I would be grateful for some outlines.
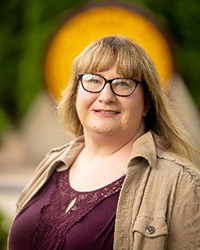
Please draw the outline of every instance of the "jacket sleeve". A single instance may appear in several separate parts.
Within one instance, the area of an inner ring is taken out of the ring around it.
[[[194,172],[192,173],[185,170],[176,185],[176,195],[173,206],[173,210],[169,230],[168,239],[167,250],[200,250],[200,180],[199,175]]]

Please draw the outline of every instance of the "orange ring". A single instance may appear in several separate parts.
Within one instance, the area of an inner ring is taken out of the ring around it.
[[[45,60],[45,77],[48,88],[55,98],[58,99],[63,89],[66,88],[70,75],[72,62],[77,55],[89,44],[93,41],[101,37],[108,35],[114,35],[119,34],[127,36],[139,43],[150,55],[154,62],[160,75],[163,87],[166,89],[170,83],[173,72],[173,61],[170,48],[165,38],[159,29],[143,15],[131,10],[125,8],[112,6],[105,6],[85,10],[73,17],[62,25],[55,35],[48,48]]]

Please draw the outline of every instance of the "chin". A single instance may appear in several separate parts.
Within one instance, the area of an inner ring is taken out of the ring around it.
[[[91,131],[96,132],[94,133],[104,136],[102,135],[107,136],[111,136],[117,134],[118,134],[117,131],[114,130],[110,128],[103,128],[93,127],[93,130]]]

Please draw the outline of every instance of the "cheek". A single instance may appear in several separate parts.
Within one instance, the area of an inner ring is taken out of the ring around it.
[[[127,112],[125,113],[124,120],[124,124],[129,125],[136,125],[136,123],[140,123],[144,116],[144,105],[142,101],[138,102],[134,102],[129,104],[127,108]]]
[[[76,104],[77,109],[81,108],[81,107],[85,106],[85,105],[87,102],[87,93],[82,92],[84,91],[80,86],[80,84],[77,91]]]
[[[85,99],[83,94],[80,88],[80,86],[77,91],[76,102],[75,104],[78,116],[81,121],[81,117],[80,117],[84,109],[82,108],[85,107]]]
[[[76,99],[75,106],[78,114],[79,112],[79,107],[81,106],[80,103],[81,97],[80,99],[79,91],[77,91]]]
[[[95,100],[95,95],[85,91],[86,90],[83,90],[79,85],[78,91],[77,89],[76,105],[75,103],[76,107],[77,113],[81,115],[82,112],[86,112],[88,110]]]

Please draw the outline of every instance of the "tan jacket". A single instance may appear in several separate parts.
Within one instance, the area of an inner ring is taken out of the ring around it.
[[[140,138],[134,143],[130,162],[127,167],[127,174],[121,191],[117,209],[115,230],[114,235],[114,250],[195,250],[200,249],[200,175],[190,163],[168,152],[164,152],[155,145],[156,136],[148,132]],[[32,180],[23,191],[17,204],[18,213],[23,207],[44,184],[55,169],[61,171],[69,167],[84,146],[84,138],[80,137],[75,141],[61,147],[52,150],[41,163],[36,170]],[[65,163],[65,168],[59,166],[61,162]]]

